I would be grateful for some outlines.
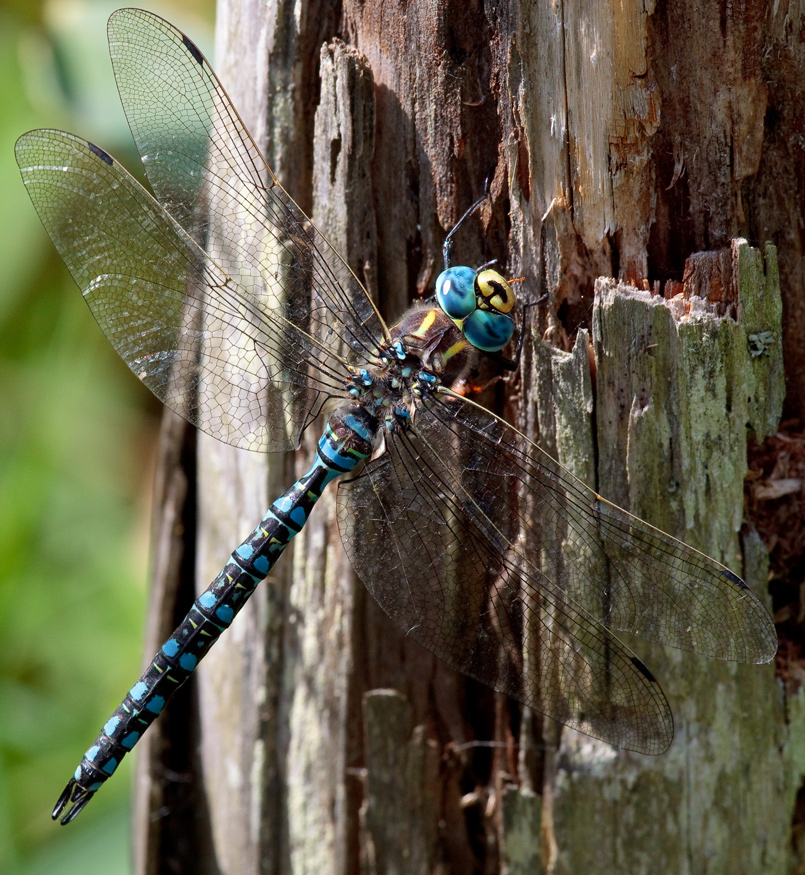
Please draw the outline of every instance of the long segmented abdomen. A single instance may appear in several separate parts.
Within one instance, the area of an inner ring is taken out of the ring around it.
[[[275,501],[254,531],[231,555],[226,565],[209,586],[196,600],[186,616],[106,723],[93,744],[87,751],[56,804],[52,815],[55,820],[69,803],[70,809],[61,822],[66,825],[76,817],[162,711],[169,700],[193,673],[204,656],[240,610],[259,584],[269,573],[291,539],[302,529],[327,484],[340,475],[352,470],[370,455],[377,423],[371,413],[358,404],[345,406],[332,415],[318,444],[316,459],[310,469],[283,495]]]

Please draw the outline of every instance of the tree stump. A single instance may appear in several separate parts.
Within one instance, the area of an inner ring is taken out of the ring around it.
[[[805,81],[805,19],[790,5],[501,3],[497,4],[262,4],[221,0],[215,68],[278,178],[351,265],[392,323],[415,297],[431,295],[445,234],[490,179],[491,200],[457,242],[459,263],[479,264],[496,257],[530,303],[520,374],[495,386],[489,402],[599,493],[733,567],[766,599],[768,566],[764,545],[742,518],[748,430],[759,440],[775,432],[783,409],[785,352],[789,415],[801,415],[805,370],[800,341],[805,321],[801,207],[805,154],[797,131]],[[800,696],[786,706],[773,666],[738,666],[628,640],[661,681],[677,718],[675,742],[662,758],[633,755],[563,729],[450,670],[392,626],[354,577],[339,542],[334,491],[323,498],[303,533],[200,668],[197,685],[163,719],[138,767],[137,871],[213,873],[527,873],[786,872],[791,861],[791,826],[805,762],[795,738],[805,716]],[[315,435],[309,434],[297,455],[252,456],[198,435],[198,506],[182,510],[164,489],[160,530],[185,519],[184,571],[165,558],[178,550],[170,537],[159,541],[153,617],[180,613],[178,581],[191,569],[200,591],[277,494],[308,466]]]

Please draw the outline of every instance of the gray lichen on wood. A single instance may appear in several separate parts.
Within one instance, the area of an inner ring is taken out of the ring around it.
[[[590,368],[590,333],[583,329],[578,334],[572,352],[568,354],[545,342],[536,343],[534,353],[534,385],[538,387],[536,408],[540,446],[556,458],[572,473],[585,483],[596,483],[593,426],[594,400],[593,378]]]
[[[761,255],[738,240],[731,249],[739,320],[716,315],[717,306],[697,297],[670,301],[602,279],[597,282],[593,322],[593,342],[595,346],[599,487],[602,494],[664,530],[690,537],[694,546],[734,564],[737,550],[734,538],[742,522],[747,427],[754,429],[760,438],[777,425],[782,409],[781,307],[774,248],[767,247],[767,275],[763,273]],[[750,334],[763,330],[778,338],[763,357],[751,355]],[[744,312],[751,320],[744,325]]]

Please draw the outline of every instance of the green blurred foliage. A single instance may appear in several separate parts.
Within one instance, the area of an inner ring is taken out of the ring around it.
[[[159,406],[119,360],[101,334],[43,230],[25,192],[13,156],[13,143],[22,132],[38,126],[62,127],[93,139],[133,169],[133,149],[117,97],[105,42],[105,20],[118,3],[53,0],[44,4],[4,2],[0,7],[0,263],[0,494],[0,761],[0,872],[20,874],[104,871],[105,875],[129,872],[128,827],[131,757],[76,822],[65,830],[52,824],[49,811],[97,731],[139,674],[147,572],[150,475]],[[193,15],[166,3],[142,3],[182,27],[207,50],[211,42],[212,3],[186,3]]]

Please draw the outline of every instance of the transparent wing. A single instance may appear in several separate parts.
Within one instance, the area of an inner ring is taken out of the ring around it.
[[[345,343],[360,360],[371,358],[388,332],[371,299],[347,265],[275,179],[209,64],[192,41],[162,18],[141,10],[124,8],[111,15],[108,25],[109,47],[121,100],[148,178],[158,201],[240,286],[258,298],[276,293],[277,278],[288,261],[296,266],[293,273],[284,275],[279,305],[285,308],[287,318],[319,338],[324,350],[342,354]]]
[[[514,697],[553,719],[621,747],[652,755],[664,752],[673,738],[673,718],[661,689],[644,665],[594,617],[564,598],[556,582],[548,579],[537,563],[524,558],[525,543],[516,538],[517,485],[511,476],[492,476],[474,498],[461,485],[461,442],[436,421],[427,423],[427,441],[411,431],[389,436],[385,453],[370,463],[358,478],[340,485],[338,495],[339,526],[344,547],[363,582],[390,618],[406,633],[456,669]],[[508,502],[505,515],[490,526],[485,499],[492,491]],[[440,430],[445,443],[436,441],[435,432]]]
[[[416,422],[422,441],[432,448],[455,445],[462,449],[460,475],[454,474],[452,484],[468,501],[478,502],[491,526],[517,513],[511,536],[553,568],[560,569],[561,597],[600,620],[606,627],[715,658],[748,663],[767,663],[777,651],[777,637],[771,616],[745,583],[726,567],[610,503],[582,483],[520,433],[472,402],[452,398],[427,402],[426,414]]]
[[[555,719],[617,745],[646,753],[660,753],[671,742],[672,718],[660,688],[645,666],[614,636],[614,629],[713,657],[744,662],[768,662],[778,643],[770,615],[742,581],[725,567],[603,500],[517,431],[468,400],[444,397],[423,400],[411,431],[387,435],[386,452],[368,465],[363,475],[339,488],[339,520],[343,544],[356,570],[380,605],[406,632],[452,666],[515,697]]]
[[[117,162],[93,144],[61,131],[43,130],[28,132],[18,140],[15,151],[25,185],[41,219],[103,331],[128,366],[160,400],[206,432],[233,445],[255,450],[291,449],[298,445],[300,433],[330,395],[343,393],[347,364],[300,324],[292,321],[271,297],[244,290],[212,260]],[[275,267],[278,286],[295,286],[298,265],[288,261]]]

